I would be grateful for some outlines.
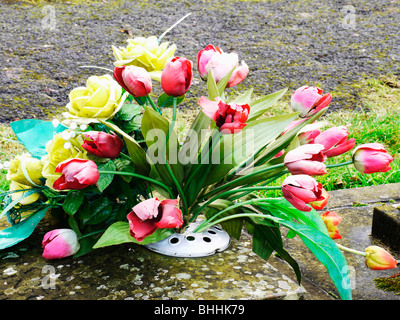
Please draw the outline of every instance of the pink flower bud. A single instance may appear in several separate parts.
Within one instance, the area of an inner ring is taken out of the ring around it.
[[[283,195],[287,201],[288,201],[296,208],[301,211],[311,211],[311,208],[307,204],[311,203],[316,201],[325,200],[323,193],[324,189],[320,183],[310,176],[301,174],[299,175],[292,175],[287,177],[283,182],[281,187]]]
[[[318,144],[306,144],[296,148],[292,150],[287,153],[284,159],[284,163],[291,174],[297,175],[295,174],[317,175],[323,175],[327,173],[326,167],[324,163],[326,156],[322,152],[325,146]]]
[[[328,106],[332,99],[331,94],[322,95],[322,91],[320,88],[316,87],[303,86],[294,91],[291,98],[291,105],[293,110],[297,112],[298,111],[300,117],[310,116],[314,114]]]
[[[372,270],[383,270],[395,268],[397,267],[397,262],[390,253],[383,249],[383,248],[376,246],[371,246],[367,248],[366,247],[365,253],[366,252],[365,260],[366,266]]]
[[[329,157],[337,156],[346,152],[353,148],[355,145],[355,140],[354,138],[347,140],[349,134],[345,126],[341,126],[337,127],[334,127],[326,130],[321,133],[314,138],[314,143],[321,144],[325,146],[323,151],[326,156]]]
[[[62,173],[61,177],[54,182],[53,187],[55,190],[76,189],[82,189],[94,184],[96,184],[99,178],[99,172],[96,164],[94,161],[75,158],[69,159],[58,164],[55,170],[58,173]]]
[[[178,228],[182,226],[183,222],[182,213],[180,209],[176,207],[178,204],[178,200],[174,199],[174,200],[167,199],[167,200],[160,201],[156,198],[151,198],[140,203],[134,207],[127,217],[129,223],[131,236],[141,243],[145,238],[153,233],[158,229],[169,228]]]
[[[70,256],[75,254],[80,249],[80,245],[76,233],[71,229],[56,229],[46,233],[42,241],[43,253],[43,257],[46,259],[58,259]]]
[[[339,233],[337,226],[342,220],[342,219],[336,212],[332,212],[328,211],[321,215],[321,217],[327,228],[329,235],[330,239],[340,239],[342,238],[340,234]]]
[[[167,63],[161,75],[161,86],[164,92],[168,95],[177,97],[182,96],[188,91],[191,85],[193,76],[192,71],[192,61],[182,57],[174,57],[171,61]]]
[[[352,153],[353,164],[358,171],[367,174],[379,172],[386,172],[391,170],[390,163],[394,160],[392,156],[388,154],[383,145],[378,143],[368,143],[359,146],[354,149]]]
[[[227,74],[233,69],[234,69],[227,84],[228,88],[236,85],[243,81],[247,77],[249,70],[247,65],[243,60],[241,65],[239,65],[239,56],[235,53],[226,53],[222,51],[219,47],[214,47],[213,45],[209,45],[204,49],[199,51],[197,55],[197,69],[202,79],[206,80],[210,71],[211,71],[214,78],[217,83]]]
[[[214,120],[217,126],[221,132],[226,133],[236,133],[240,131],[248,124],[244,123],[247,121],[250,110],[250,106],[247,104],[240,104],[232,103],[228,104],[224,103],[220,98],[215,101],[211,101],[205,97],[201,97],[198,102],[201,107],[203,112],[209,117]]]
[[[118,157],[124,146],[123,140],[116,135],[115,133],[109,134],[99,131],[90,131],[84,133],[85,140],[82,146],[85,150],[92,154],[102,158],[108,158],[113,159]]]
[[[134,97],[138,97],[147,96],[151,92],[152,88],[152,83],[151,78],[148,72],[143,68],[135,66],[119,66],[115,68],[113,75],[116,81],[128,92]]]

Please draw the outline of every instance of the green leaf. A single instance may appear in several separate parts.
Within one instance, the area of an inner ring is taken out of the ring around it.
[[[207,82],[208,94],[209,98],[211,101],[216,100],[214,99],[221,96],[219,95],[221,95],[211,71],[208,72]]]
[[[314,227],[279,218],[266,215],[266,218],[274,221],[292,230],[301,238],[303,242],[315,256],[326,268],[342,299],[345,300],[350,300],[352,295],[349,287],[343,285],[348,277],[348,269],[347,262],[343,255],[332,239],[327,235],[314,228]]]
[[[90,204],[90,217],[85,221],[84,222],[85,225],[91,225],[98,224],[108,219],[113,211],[113,207],[114,203],[112,201],[105,197],[101,197],[91,203]]]
[[[107,174],[101,173],[98,180],[97,184],[96,184],[100,192],[102,192],[109,186],[112,181],[114,177],[114,174]],[[113,161],[109,160],[105,163],[98,164],[98,168],[100,172],[100,170],[109,171],[115,171],[116,167]]]
[[[22,241],[30,236],[38,224],[42,219],[45,215],[49,207],[45,207],[18,223],[8,228],[4,229],[0,231],[0,249],[4,249],[12,246]]]
[[[321,110],[314,115],[293,128],[284,134],[279,136],[277,139],[267,146],[259,153],[256,157],[255,165],[259,165],[264,163],[268,161],[283,149],[290,145],[293,140],[297,135],[300,130],[306,125],[314,122],[326,112],[327,108]]]
[[[63,131],[67,128],[60,124],[55,128],[51,121],[44,121],[36,119],[26,119],[22,120],[16,121],[10,123],[10,126],[17,138],[22,143],[32,156],[39,159],[48,153],[45,149],[45,146],[47,142],[53,139],[54,133],[58,133]]]
[[[166,158],[174,175],[179,183],[182,183],[183,177],[183,165],[178,161],[179,143],[176,133],[172,131],[165,149],[165,143],[169,128],[169,121],[151,108],[146,108],[142,120],[142,132],[147,144],[148,148],[147,152],[151,161],[153,161],[155,167],[162,181],[169,186],[176,188],[173,180],[170,176],[165,164],[165,158],[162,152],[166,152]]]
[[[239,133],[227,135],[223,135],[223,139],[220,145],[220,148],[216,148],[214,151],[213,159],[220,157],[219,164],[215,164],[208,175],[204,185],[205,186],[218,182],[227,175],[229,171],[248,159],[254,156],[257,151],[274,141],[295,118],[297,114],[292,114],[294,113],[257,120],[250,123],[241,131]]]
[[[65,212],[69,215],[73,215],[76,213],[83,201],[85,192],[81,190],[70,190],[67,194],[63,204],[62,206]]]
[[[162,93],[159,97],[157,101],[157,106],[162,109],[164,108],[173,106],[173,101],[174,97],[166,94],[167,93]],[[178,97],[177,98],[177,105],[183,101],[185,97],[185,95]]]
[[[230,103],[245,104],[249,104],[253,90],[253,88],[251,88],[235,98],[235,99],[230,102]]]
[[[151,235],[147,237],[141,242],[136,241],[130,234],[129,227],[129,223],[124,221],[119,221],[114,223],[105,231],[101,237],[93,247],[95,249],[108,246],[116,245],[129,242],[144,245],[160,241],[170,236],[174,232],[170,229],[158,229]]]
[[[278,224],[270,225],[261,225],[254,222],[253,237],[253,243],[252,248],[253,252],[260,256],[262,258],[267,261],[270,255],[275,251],[284,260],[289,263],[295,272],[297,279],[300,284],[301,280],[301,272],[298,264],[284,248],[283,245],[280,229]]]
[[[142,107],[140,105],[131,103],[133,104],[123,104],[121,108],[115,116],[114,119],[117,120],[129,121],[133,119],[133,118],[141,113],[141,109]]]
[[[221,223],[221,227],[233,238],[239,240],[240,238],[243,226],[243,218],[236,218],[234,219],[230,219]],[[208,219],[223,210],[230,206],[234,205],[234,203],[228,200],[222,199],[218,199],[210,204],[204,209],[204,213]],[[220,215],[220,218],[227,217],[227,216],[243,212],[243,208],[236,208],[227,211]]]
[[[249,103],[250,107],[250,113],[247,121],[251,121],[256,119],[265,113],[265,111],[271,107],[279,101],[284,95],[287,91],[287,87],[283,89],[268,95]]]

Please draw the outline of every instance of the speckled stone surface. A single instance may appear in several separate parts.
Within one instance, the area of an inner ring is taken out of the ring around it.
[[[223,252],[204,258],[175,258],[161,255],[136,244],[127,244],[99,249],[89,254],[76,259],[70,258],[48,261],[41,257],[40,241],[47,222],[45,221],[31,237],[6,251],[0,252],[0,299],[43,300],[96,300],[100,299],[113,300],[135,299],[146,300],[176,300],[180,299],[195,300],[199,299],[210,300],[249,299],[253,300],[268,299],[303,299],[306,292],[303,288],[253,253],[251,249],[251,241],[245,237],[240,242],[232,241],[230,247]]]

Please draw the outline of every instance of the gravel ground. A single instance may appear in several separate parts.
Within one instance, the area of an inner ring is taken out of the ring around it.
[[[177,44],[176,55],[185,56],[195,62],[197,52],[208,44],[219,45],[224,51],[236,51],[250,67],[250,75],[236,90],[244,90],[254,86],[256,95],[262,95],[287,87],[292,90],[304,84],[317,85],[334,96],[331,109],[360,107],[359,99],[360,83],[366,78],[400,74],[400,0],[352,0],[350,7],[347,1],[310,0],[302,1],[235,1],[231,0],[163,1],[52,1],[30,1],[35,3],[0,0],[0,41],[3,53],[0,57],[0,123],[26,118],[49,118],[52,114],[63,111],[68,99],[68,93],[75,87],[84,85],[88,75],[105,73],[97,69],[82,69],[82,65],[94,65],[112,68],[114,59],[110,45],[123,46],[129,35],[120,29],[128,30],[134,36],[159,35],[181,17],[190,12],[190,16],[163,39]],[[204,88],[196,74],[191,94],[197,97]],[[48,20],[53,13],[56,20]]]

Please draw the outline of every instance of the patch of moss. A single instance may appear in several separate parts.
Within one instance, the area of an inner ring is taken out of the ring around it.
[[[400,273],[398,273],[386,278],[378,278],[374,279],[377,288],[386,291],[392,292],[397,295],[400,295]]]

